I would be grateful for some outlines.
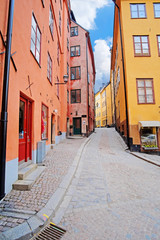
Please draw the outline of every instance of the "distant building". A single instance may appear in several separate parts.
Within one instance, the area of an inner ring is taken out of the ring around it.
[[[117,0],[116,2],[119,7],[120,17],[120,21],[119,23],[118,8],[115,7],[113,44],[111,70],[111,80],[113,88],[113,93],[112,100],[114,100],[114,108],[113,117],[115,121],[116,128],[126,141],[132,151],[137,151],[147,152],[151,151],[160,153],[160,110],[159,112],[160,102],[159,92],[160,86],[159,76],[160,68],[160,34],[159,30],[160,26],[160,2],[156,0],[154,1],[146,1],[140,2],[136,0],[132,1]],[[121,39],[122,39],[123,51],[122,53]],[[120,30],[120,23],[121,25],[121,33]]]
[[[68,122],[67,120],[68,131],[67,131],[69,135],[79,135],[77,134],[87,135],[94,131],[94,94],[95,74],[95,70],[94,57],[90,39],[89,32],[82,27],[76,22],[72,20],[71,22],[70,41],[70,75],[68,83]]]
[[[95,94],[95,123],[96,127],[102,127],[111,126],[112,124],[112,120],[111,97],[111,92],[110,83],[109,83],[103,87],[100,91]]]

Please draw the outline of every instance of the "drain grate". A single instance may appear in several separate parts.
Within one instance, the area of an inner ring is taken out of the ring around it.
[[[57,240],[61,239],[61,238],[66,232],[67,231],[63,229],[51,223],[50,222],[49,226],[45,227],[39,234],[32,239],[33,240]]]

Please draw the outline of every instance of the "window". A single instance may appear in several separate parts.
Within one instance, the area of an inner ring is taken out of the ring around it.
[[[38,63],[40,64],[41,47],[41,33],[39,29],[38,25],[33,15],[32,14],[32,19],[31,34],[31,51],[35,57]]]
[[[49,27],[51,32],[52,38],[53,36],[53,29],[54,25],[53,14],[51,7],[51,6],[50,4],[49,17]]]
[[[48,52],[48,56],[47,69],[47,77],[49,80],[51,84],[52,82],[52,60]]]
[[[149,37],[147,36],[133,36],[134,44],[134,52],[135,56],[150,56],[149,41]]]
[[[152,4],[154,5],[154,17],[156,18],[160,18],[160,3],[156,3]]]
[[[157,39],[158,47],[158,53],[160,57],[160,35],[157,35]]]
[[[67,17],[67,27],[69,33],[69,19]]]
[[[59,99],[59,84],[57,84],[57,96]],[[57,76],[57,83],[59,83],[59,78]]]
[[[69,39],[67,37],[67,48],[69,52]]]
[[[41,0],[43,8],[45,7],[44,2],[44,0]]]
[[[71,57],[80,56],[80,46],[75,46],[71,47],[71,54],[70,52],[71,56]]]
[[[71,90],[71,103],[80,103],[81,101],[81,90],[79,89],[75,89],[77,90]]]
[[[62,0],[60,0],[60,5],[62,11]]]
[[[154,103],[154,96],[153,83],[153,79],[137,79],[137,86],[138,102],[140,104],[149,104]]]
[[[69,103],[69,91],[67,89],[67,103]]]
[[[57,60],[59,65],[59,51],[60,53],[59,47],[59,43],[57,41]]]
[[[71,67],[71,80],[77,80],[81,78],[81,68],[79,67]]]
[[[61,35],[61,14],[59,10],[59,29]]]
[[[75,27],[71,27],[71,31],[70,35],[71,37],[76,36],[78,36],[78,27],[77,26]]]
[[[146,18],[146,8],[145,4],[130,4],[131,16],[131,18]]]
[[[41,123],[41,136],[42,140],[47,139],[48,137],[48,107],[43,104],[42,103],[42,108]]]
[[[67,74],[69,77],[69,65],[67,61]]]

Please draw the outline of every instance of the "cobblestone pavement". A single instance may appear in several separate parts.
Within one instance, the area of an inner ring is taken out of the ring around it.
[[[5,217],[0,215],[0,232],[6,231],[24,222],[25,220],[23,217],[23,211],[29,211],[34,214],[42,209],[56,190],[61,182],[63,177],[65,176],[76,155],[80,145],[86,140],[84,139],[66,139],[51,150],[47,155],[44,162],[46,168],[45,170],[38,179],[33,186],[30,191],[20,191],[12,190],[5,198],[0,204],[0,211],[5,208],[9,211],[13,210],[19,212],[19,217],[9,217],[5,216]],[[14,216],[14,212],[13,215]]]
[[[124,151],[125,146],[121,139],[114,129],[96,129],[96,133],[91,135],[91,140],[86,147],[82,155],[78,169],[66,196],[60,207],[59,212],[61,217],[56,221],[56,217],[52,220],[65,228],[67,232],[62,239],[65,240],[126,240],[160,240],[160,189],[159,185],[160,181],[160,168],[144,161]]]

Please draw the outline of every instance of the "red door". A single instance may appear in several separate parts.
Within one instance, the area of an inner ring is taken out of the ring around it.
[[[20,97],[19,115],[19,161],[26,161],[29,159],[31,159],[31,123],[32,109],[32,105],[30,101],[22,97]]]

